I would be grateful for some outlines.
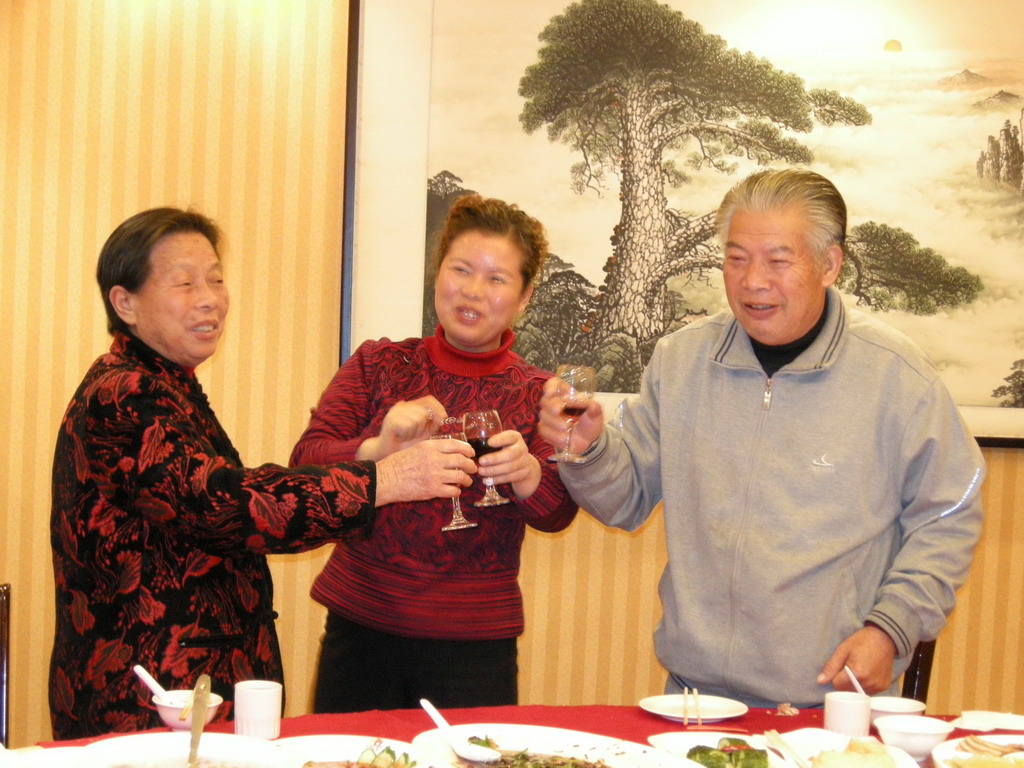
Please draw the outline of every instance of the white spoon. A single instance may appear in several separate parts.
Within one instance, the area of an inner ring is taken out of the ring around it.
[[[136,674],[154,694],[164,701],[168,701],[167,692],[145,668],[140,665],[134,665],[133,670]]]
[[[421,699],[420,704],[434,722],[445,734],[451,748],[460,757],[471,762],[495,762],[502,756],[496,750],[461,739],[454,738],[449,724],[436,708],[426,699]]]

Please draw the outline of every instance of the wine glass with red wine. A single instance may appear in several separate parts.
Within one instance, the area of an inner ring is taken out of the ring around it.
[[[486,454],[500,449],[490,445],[488,441],[490,437],[502,431],[501,421],[497,411],[491,410],[484,411],[473,411],[465,413],[463,417],[463,431],[466,440],[473,448],[477,459]],[[500,505],[509,503],[509,499],[501,495],[494,487],[493,479],[486,476],[483,480],[486,487],[485,495],[474,505],[480,507]]]
[[[567,433],[565,445],[551,457],[551,460],[569,463],[579,463],[584,459],[570,449],[575,424],[584,413],[595,392],[596,386],[596,372],[591,367],[580,365],[560,365],[557,370],[556,374],[568,388],[563,388],[561,414],[567,425]]]
[[[462,512],[459,496],[452,496],[453,516],[449,524],[442,527],[441,530],[445,532],[467,528],[476,527],[478,523],[472,522],[465,518]],[[452,439],[465,441],[464,433],[450,429],[453,418],[448,418],[442,424],[442,430],[431,436],[431,439]]]

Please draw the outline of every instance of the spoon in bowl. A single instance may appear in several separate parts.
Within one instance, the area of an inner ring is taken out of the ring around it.
[[[168,701],[167,692],[160,684],[145,668],[140,665],[134,665],[133,670],[136,674],[154,694],[164,701]]]
[[[452,750],[460,757],[470,762],[485,763],[496,762],[501,756],[498,751],[482,745],[475,744],[467,740],[459,739],[453,736],[451,726],[429,700],[420,698],[420,703],[437,727],[443,731]]]

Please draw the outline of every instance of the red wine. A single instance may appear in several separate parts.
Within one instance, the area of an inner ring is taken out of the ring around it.
[[[577,419],[585,413],[586,409],[586,405],[565,404],[562,408],[562,415],[567,418],[572,419]]]
[[[486,438],[470,438],[466,440],[474,448],[475,455],[478,459],[485,454],[499,450],[499,448],[489,445]]]

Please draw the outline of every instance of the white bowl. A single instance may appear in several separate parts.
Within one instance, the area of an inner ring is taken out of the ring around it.
[[[167,697],[155,695],[151,698],[163,722],[173,730],[191,730],[192,713],[187,714],[184,720],[180,719],[181,712],[186,703],[191,699],[193,691],[188,689],[167,690]],[[223,696],[210,692],[205,722],[208,724],[213,718],[219,706],[223,701]]]
[[[879,717],[889,715],[905,714],[922,715],[926,708],[925,703],[909,698],[890,696],[873,696],[870,701],[872,722]]]
[[[945,741],[954,728],[952,723],[936,718],[919,715],[886,715],[875,719],[874,724],[883,742],[887,745],[902,749],[917,761],[924,760],[938,744]]]

